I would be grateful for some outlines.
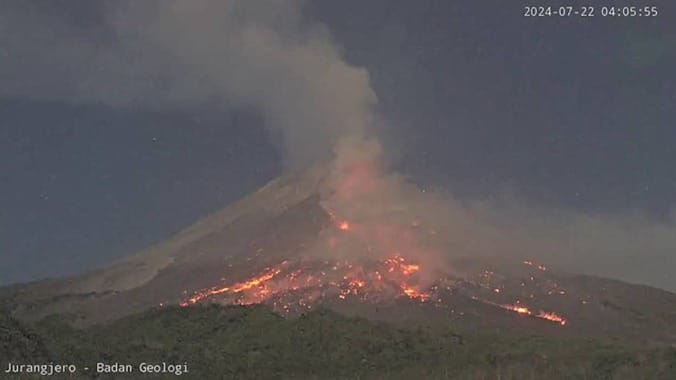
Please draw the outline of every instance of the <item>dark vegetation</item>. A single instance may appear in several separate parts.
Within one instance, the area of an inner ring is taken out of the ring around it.
[[[0,318],[0,378],[6,377],[7,360],[16,363],[66,363],[94,367],[96,362],[137,364],[144,362],[188,363],[190,372],[180,377],[190,379],[630,379],[676,379],[676,348],[672,346],[635,346],[627,343],[498,334],[465,336],[453,330],[453,326],[400,328],[359,318],[348,318],[327,310],[318,310],[294,319],[284,319],[263,306],[206,306],[185,308],[171,307],[153,310],[123,319],[109,325],[79,329],[71,327],[64,316],[53,316],[36,323],[19,322],[4,312]],[[156,377],[137,373],[129,375],[103,375],[98,378],[176,378],[172,375]],[[93,378],[93,374],[79,373],[79,378]]]

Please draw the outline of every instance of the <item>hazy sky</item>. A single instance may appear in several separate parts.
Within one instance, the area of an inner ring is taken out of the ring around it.
[[[614,213],[638,209],[664,221],[676,204],[676,77],[676,7],[669,1],[656,1],[661,14],[656,19],[589,19],[524,19],[521,5],[500,1],[416,1],[310,1],[299,16],[325,25],[332,37],[325,37],[325,29],[311,32],[311,41],[299,45],[323,51],[321,62],[333,60],[336,45],[349,64],[366,69],[383,118],[380,129],[398,167],[420,182],[443,185],[463,197],[481,197],[508,191],[535,202],[572,211]],[[233,102],[221,103],[218,92],[208,87],[190,88],[199,79],[188,75],[167,90],[181,107],[154,101],[166,76],[183,70],[125,44],[125,57],[155,69],[117,73],[116,56],[105,53],[116,48],[117,37],[98,22],[110,11],[106,2],[93,4],[87,1],[33,2],[3,2],[0,12],[0,166],[0,284],[82,271],[162,239],[190,222],[256,188],[278,173],[283,166],[275,123],[296,125],[298,113],[280,116],[279,110],[295,104],[264,99],[272,107],[264,112]],[[347,66],[338,70],[346,94],[363,85],[361,74]],[[281,28],[288,34],[279,46],[297,42],[305,32]],[[202,46],[187,37],[184,42],[198,46],[197,55],[214,50],[220,38]],[[159,21],[156,30],[182,31],[171,17]],[[289,73],[312,71],[312,67],[300,69],[292,54],[287,55]],[[317,94],[304,88],[298,90],[310,97],[332,101],[332,93]],[[228,89],[239,85],[235,74],[219,78]],[[259,91],[237,92],[236,99],[261,98]],[[660,276],[675,272],[673,253]],[[195,51],[161,50],[172,56],[191,56]],[[117,82],[121,76],[137,84],[133,91]],[[303,143],[292,141],[282,149],[286,158],[291,148]],[[342,98],[369,97],[368,89]],[[318,114],[302,114],[302,122],[317,120]],[[359,104],[340,104],[346,110],[359,110]],[[53,41],[81,41],[85,45],[60,44]],[[311,131],[297,129],[301,141]],[[171,42],[153,39],[163,49]],[[143,9],[133,11],[143,21]],[[107,76],[111,87],[100,86]],[[220,52],[230,60],[229,49]],[[264,77],[260,89],[268,88]]]

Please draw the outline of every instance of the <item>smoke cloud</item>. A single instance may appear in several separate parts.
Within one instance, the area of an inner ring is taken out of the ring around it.
[[[283,136],[280,144],[290,167],[302,167],[335,153],[323,199],[324,207],[350,223],[358,237],[354,241],[346,240],[341,255],[353,255],[368,249],[362,236],[380,242],[380,252],[371,253],[378,259],[403,250],[416,252],[413,258],[425,263],[424,268],[442,268],[439,257],[471,255],[536,258],[571,271],[604,275],[676,290],[676,283],[672,278],[676,248],[676,228],[673,221],[661,222],[636,212],[605,215],[535,206],[522,200],[484,201],[460,200],[445,192],[420,189],[404,179],[388,172],[379,142],[366,138],[377,100],[366,70],[349,65],[324,26],[307,21],[302,12],[302,2],[291,0],[164,0],[138,1],[82,2],[82,7],[90,9],[86,18],[66,13],[57,2],[4,2],[0,3],[0,96],[48,99],[73,102],[98,102],[117,107],[187,107],[191,106],[252,107],[264,114],[268,127]]]
[[[354,67],[344,61],[339,50],[324,27],[303,19],[300,1],[195,0],[191,1],[170,0],[166,1],[116,1],[100,3],[96,13],[100,19],[84,25],[76,20],[77,15],[65,15],[50,3],[4,3],[0,12],[0,45],[4,47],[0,70],[3,85],[0,89],[0,96],[23,96],[79,102],[97,102],[124,107],[180,106],[205,104],[233,107],[253,107],[264,115],[270,128],[281,132],[283,154],[293,168],[326,156],[338,136],[364,133],[377,98],[370,86],[366,70]]]
[[[332,243],[331,249],[322,246],[315,250],[319,256],[327,252],[351,259],[363,257],[380,260],[395,255],[402,255],[421,264],[421,272],[429,284],[440,277],[439,273],[457,273],[451,262],[462,257],[484,257],[499,266],[503,263],[519,263],[523,260],[535,260],[567,272],[596,275],[656,286],[675,291],[676,283],[672,275],[676,262],[676,219],[658,220],[644,212],[631,210],[610,214],[594,213],[537,204],[517,197],[497,194],[491,199],[460,199],[446,190],[420,188],[402,176],[379,171],[378,159],[381,151],[376,142],[366,143],[359,154],[349,154],[355,161],[338,161],[339,173],[324,197],[324,206],[334,217],[336,223],[348,222],[351,230],[329,229],[322,241]]]

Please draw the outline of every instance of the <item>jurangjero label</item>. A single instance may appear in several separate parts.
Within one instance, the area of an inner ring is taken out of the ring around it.
[[[37,363],[25,364],[18,364],[9,362],[7,367],[4,371],[4,373],[11,374],[22,374],[20,373],[34,374],[42,376],[51,376],[55,374],[74,373],[77,371],[77,367],[73,364],[47,363],[35,364]]]

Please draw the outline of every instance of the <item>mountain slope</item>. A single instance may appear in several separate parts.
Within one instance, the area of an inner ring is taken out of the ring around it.
[[[638,341],[676,342],[676,295],[662,290],[594,277],[562,273],[526,258],[459,256],[425,245],[428,241],[441,240],[436,230],[418,219],[408,220],[410,204],[384,205],[384,214],[360,214],[347,221],[332,207],[341,202],[329,202],[331,191],[326,166],[318,165],[309,170],[278,178],[251,195],[197,222],[170,239],[104,268],[83,275],[16,286],[2,290],[2,297],[14,316],[20,319],[36,320],[51,314],[67,314],[73,323],[85,325],[108,322],[158,306],[211,303],[232,304],[265,303],[284,316],[296,316],[323,305],[347,315],[354,315],[401,324],[451,324],[463,331],[509,330],[518,333],[564,336],[610,337]],[[368,183],[368,178],[358,177],[357,184]]]

